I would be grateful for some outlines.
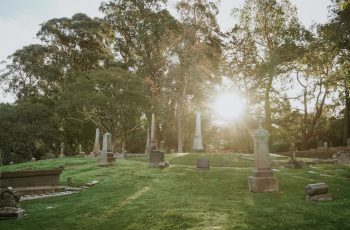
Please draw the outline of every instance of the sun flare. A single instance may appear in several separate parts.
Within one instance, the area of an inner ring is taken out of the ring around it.
[[[215,113],[217,117],[216,119],[222,121],[228,121],[239,117],[243,112],[245,108],[245,102],[244,98],[240,97],[240,96],[233,93],[225,93],[219,95],[215,98],[213,108]]]

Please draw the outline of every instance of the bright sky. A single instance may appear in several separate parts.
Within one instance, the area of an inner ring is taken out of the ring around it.
[[[0,0],[0,62],[3,61],[16,50],[26,45],[39,42],[34,38],[40,28],[40,24],[49,19],[63,17],[70,17],[76,13],[80,12],[85,13],[90,17],[103,16],[98,10],[100,3],[104,0]],[[291,0],[291,2],[297,6],[300,20],[307,28],[314,23],[323,23],[327,21],[328,11],[327,7],[332,2],[329,0]],[[242,6],[244,0],[221,0],[220,9],[220,13],[218,17],[218,21],[222,29],[226,30],[234,24],[234,20],[230,15],[232,9]],[[14,101],[14,97],[4,95],[0,89],[0,102],[10,102]],[[169,0],[168,6],[173,13],[173,8],[175,4],[176,0]]]

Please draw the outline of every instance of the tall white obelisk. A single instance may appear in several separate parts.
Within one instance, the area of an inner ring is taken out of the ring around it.
[[[201,116],[200,112],[197,112],[196,115],[196,127],[194,140],[193,145],[193,150],[198,151],[202,151],[203,149],[202,141],[201,128]]]

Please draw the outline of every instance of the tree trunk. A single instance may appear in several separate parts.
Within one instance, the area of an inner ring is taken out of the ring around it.
[[[264,97],[264,102],[265,118],[265,122],[266,128],[270,133],[271,131],[272,126],[271,117],[271,112],[270,97],[270,93],[272,88],[272,84],[273,78],[274,77],[270,76],[269,79],[268,85],[267,85]]]
[[[183,118],[185,109],[184,108],[184,103],[186,96],[186,90],[187,86],[188,85],[184,84],[181,94],[182,95],[179,95],[178,105],[176,117],[177,121],[178,140],[178,153],[182,153],[184,151],[183,147],[184,143],[183,124]]]
[[[181,153],[183,152],[183,115],[181,111],[178,111],[177,118],[177,123],[178,139],[178,151],[176,152]]]
[[[310,140],[314,133],[314,130],[316,126],[317,122],[322,114],[323,108],[328,92],[327,88],[318,107],[317,105],[316,108],[315,114],[313,118],[307,131],[303,137],[302,142],[301,149],[303,150],[307,148],[309,144]]]
[[[347,82],[348,81],[344,80],[345,94],[345,104],[344,119],[343,136],[343,145],[346,146],[347,146],[347,139],[349,135],[349,119],[350,105],[349,92],[347,88]]]

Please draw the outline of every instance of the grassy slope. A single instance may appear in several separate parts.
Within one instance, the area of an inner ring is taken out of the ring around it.
[[[44,168],[57,167],[63,164],[65,169],[61,177],[62,185],[68,176],[72,177],[76,186],[94,180],[102,181],[94,187],[73,195],[22,202],[21,205],[29,215],[21,219],[0,221],[0,229],[160,229],[350,229],[350,222],[348,218],[350,214],[350,205],[349,196],[350,192],[349,167],[322,165],[315,169],[305,169],[301,170],[283,169],[276,173],[280,184],[280,191],[276,193],[259,194],[248,191],[247,186],[247,177],[252,174],[251,162],[239,159],[237,154],[200,154],[190,154],[180,157],[167,155],[167,159],[171,162],[172,167],[163,170],[147,168],[146,158],[132,158],[125,160],[117,160],[117,165],[110,167],[98,167],[94,159],[67,158],[15,165],[5,167],[1,170],[11,170],[23,168]],[[304,201],[304,186],[309,183],[322,182],[329,183],[330,191],[336,197],[335,201],[320,203],[309,203]],[[210,158],[210,171],[198,171],[194,167],[197,158]],[[307,171],[326,173],[334,177],[322,176]]]

